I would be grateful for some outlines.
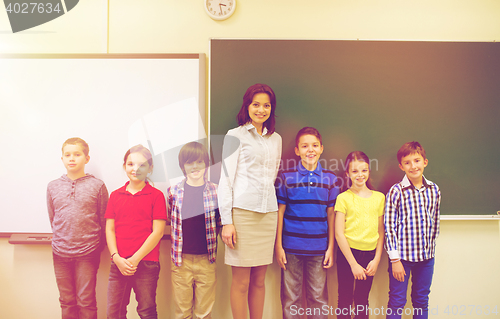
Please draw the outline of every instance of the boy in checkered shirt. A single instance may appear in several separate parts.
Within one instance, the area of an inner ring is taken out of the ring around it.
[[[401,147],[397,154],[400,169],[406,173],[402,181],[392,186],[387,194],[384,218],[386,237],[386,249],[390,259],[389,268],[389,283],[390,287],[387,314],[387,318],[401,318],[406,302],[407,291],[410,274],[412,278],[412,290],[413,318],[428,318],[428,302],[434,267],[435,242],[439,233],[440,207],[441,194],[438,186],[424,177],[423,172],[428,163],[424,148],[417,142],[408,142]]]
[[[191,142],[182,147],[179,154],[179,165],[186,178],[178,184],[168,189],[168,215],[171,222],[171,239],[172,279],[173,295],[175,303],[175,318],[210,318],[215,299],[216,271],[217,236],[221,226],[221,222],[217,202],[217,185],[207,180],[207,169],[209,165],[209,158],[206,148],[198,142]]]

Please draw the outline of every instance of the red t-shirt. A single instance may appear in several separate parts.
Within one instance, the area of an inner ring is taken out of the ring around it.
[[[118,252],[121,257],[127,258],[133,255],[142,245],[152,232],[153,221],[158,219],[167,220],[166,207],[166,203],[164,195],[161,191],[147,184],[141,191],[133,195],[126,190],[129,181],[124,186],[111,193],[104,218],[115,220],[115,233]],[[150,261],[159,261],[159,255],[160,241],[157,246],[147,255],[142,259]]]

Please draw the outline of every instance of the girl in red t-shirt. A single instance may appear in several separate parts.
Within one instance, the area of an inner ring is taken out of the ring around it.
[[[164,232],[166,218],[167,220],[165,198],[162,192],[153,187],[146,181],[153,168],[152,157],[150,151],[141,145],[133,146],[125,155],[123,167],[129,179],[124,186],[112,192],[106,211],[106,238],[112,261],[109,278],[107,314],[108,318],[126,318],[127,308],[130,298],[130,292],[133,287],[138,304],[137,311],[141,318],[157,319],[156,304],[156,288],[160,270],[159,259],[159,251],[160,241]]]

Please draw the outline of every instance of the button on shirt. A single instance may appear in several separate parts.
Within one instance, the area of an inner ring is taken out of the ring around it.
[[[258,134],[256,128],[249,123],[228,131],[224,141],[222,157],[223,158],[218,193],[219,209],[223,225],[232,224],[232,208],[235,207],[261,213],[273,212],[278,210],[274,183],[278,171],[281,158],[282,142],[281,136],[277,133],[267,134],[268,129],[264,128],[262,136]]]
[[[439,234],[440,206],[441,195],[439,187],[434,183],[428,180],[423,177],[423,184],[420,189],[416,189],[405,175],[402,181],[392,186],[387,194],[384,219],[386,234],[386,249],[390,259],[402,259],[406,261],[415,262],[423,261],[434,257],[435,249],[435,241]]]

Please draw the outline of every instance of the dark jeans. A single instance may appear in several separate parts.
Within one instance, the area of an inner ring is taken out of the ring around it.
[[[95,292],[97,271],[100,263],[100,250],[99,249],[87,255],[79,257],[62,257],[53,253],[53,261],[56,280],[58,286],[60,297],[59,299],[61,307],[63,319],[97,319],[97,311],[96,296]]]
[[[324,313],[324,307],[328,306],[327,277],[327,272],[323,265],[324,256],[305,256],[290,254],[286,253],[287,264],[286,265],[286,270],[282,270],[282,282],[281,295],[283,311],[283,318],[288,319],[299,318],[298,314],[303,312],[307,313],[305,310],[305,305],[302,305],[303,278],[305,277],[306,288],[305,286],[307,307],[312,312],[307,318],[325,319],[329,316]]]
[[[405,312],[404,309],[407,299],[406,300],[409,279],[411,273],[412,283],[412,289],[411,294],[413,310],[412,310],[413,318],[425,319],[428,318],[428,305],[430,289],[433,275],[434,265],[434,258],[418,262],[410,262],[401,260],[406,274],[403,282],[400,282],[395,279],[392,274],[392,264],[389,260],[389,299],[386,319],[388,318],[400,319]]]
[[[356,319],[365,319],[369,317],[368,303],[368,299],[373,280],[373,276],[366,276],[366,280],[355,280],[348,262],[340,249],[339,248],[337,256],[338,293],[338,309],[336,311],[338,319],[351,318],[351,314],[354,314]],[[350,248],[357,262],[365,269],[370,261],[375,257],[375,250],[369,251],[363,251]],[[354,301],[354,307],[352,306]]]
[[[138,266],[137,270],[133,276],[123,276],[117,266],[113,263],[111,264],[108,287],[108,292],[107,319],[126,319],[127,309],[130,299],[131,290],[134,289],[138,305],[137,312],[140,318],[145,319],[157,319],[156,298],[156,292],[160,269],[160,263],[151,261],[141,261]]]

